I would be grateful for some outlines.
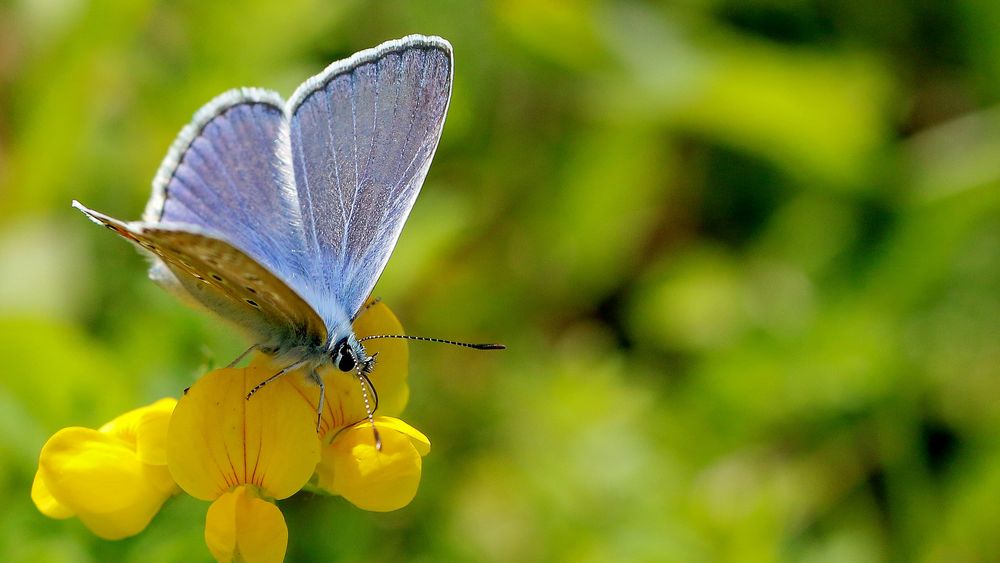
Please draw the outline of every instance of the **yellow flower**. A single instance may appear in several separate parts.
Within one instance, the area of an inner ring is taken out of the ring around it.
[[[420,480],[422,464],[421,458],[430,451],[430,443],[426,436],[398,418],[391,418],[402,411],[408,400],[407,370],[408,348],[405,339],[376,339],[365,342],[366,352],[370,355],[378,354],[373,371],[369,377],[378,394],[378,415],[374,420],[381,442],[381,451],[376,448],[375,435],[367,418],[361,384],[354,375],[328,367],[321,371],[326,389],[324,410],[320,427],[320,436],[323,444],[322,457],[316,469],[315,485],[322,491],[343,497],[359,508],[372,511],[392,511],[407,505],[415,496]],[[358,339],[371,335],[404,334],[401,324],[385,303],[377,302],[368,307],[356,318],[353,328]],[[294,381],[311,408],[315,409],[318,394],[315,385],[297,376]]]
[[[207,544],[214,557],[219,561],[269,562],[282,560],[286,549],[288,533],[281,511],[272,503],[261,499],[257,488],[247,485],[241,485],[219,497],[210,507],[207,515],[205,535]]]
[[[323,447],[322,458],[317,468],[317,486],[332,494],[339,494],[356,506],[365,510],[382,512],[395,510],[406,506],[415,496],[421,476],[422,457],[430,452],[430,442],[422,433],[399,419],[387,417],[376,417],[374,421],[381,440],[381,450],[376,449],[371,426],[367,420],[355,424],[337,434],[330,444]]]
[[[256,355],[247,368],[214,370],[195,383],[178,402],[170,398],[120,416],[100,429],[67,428],[54,435],[43,449],[31,496],[41,512],[55,519],[76,516],[100,537],[115,539],[141,532],[169,496],[181,489],[196,498],[212,501],[206,516],[205,540],[213,556],[220,561],[281,561],[287,548],[288,531],[283,516],[274,501],[287,498],[311,482],[313,489],[342,496],[360,508],[375,511],[395,510],[408,504],[415,496],[421,476],[422,457],[428,453],[431,445],[423,434],[396,417],[408,401],[406,341],[383,339],[366,342],[368,354],[379,354],[370,379],[378,398],[378,415],[369,422],[359,378],[327,366],[321,370],[327,392],[319,432],[316,427],[316,405],[319,389],[301,369],[271,382],[246,399],[248,391],[284,367],[265,355]],[[385,305],[375,302],[359,315],[354,327],[357,336],[404,333],[397,319]],[[373,423],[381,439],[377,448]],[[374,393],[368,389],[370,403],[374,403]]]
[[[167,445],[167,456],[170,472],[183,490],[196,498],[213,501],[207,515],[205,536],[209,549],[218,560],[279,561],[284,557],[287,541],[287,530],[281,513],[269,500],[289,497],[303,487],[313,473],[319,458],[319,444],[315,429],[315,412],[300,396],[292,382],[301,376],[291,374],[278,379],[259,390],[250,400],[245,399],[249,390],[276,371],[267,358],[260,356],[245,369],[222,369],[211,372],[195,383],[178,403],[170,423]]]
[[[78,427],[65,428],[53,435],[43,447],[31,492],[32,500],[42,513],[53,518],[67,518],[75,516],[95,534],[106,539],[117,539],[137,534],[144,529],[166,500],[179,491],[166,467],[165,447],[168,421],[176,403],[175,399],[162,399],[156,403],[125,413],[96,430]]]

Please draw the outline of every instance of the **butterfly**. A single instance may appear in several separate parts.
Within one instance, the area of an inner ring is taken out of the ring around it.
[[[223,93],[200,109],[178,135],[154,178],[152,194],[140,222],[125,222],[73,202],[86,216],[135,244],[151,257],[150,277],[176,295],[205,308],[247,331],[256,343],[253,347],[276,357],[287,367],[250,391],[287,372],[306,367],[321,389],[317,412],[322,412],[323,382],[316,369],[331,364],[342,372],[355,372],[378,400],[369,378],[374,362],[351,327],[385,266],[423,183],[440,138],[452,92],[453,54],[450,43],[439,37],[412,35],[359,52],[333,64],[300,85],[286,102],[275,92],[249,87]],[[489,350],[501,345],[468,345]],[[383,337],[422,338],[387,334]]]

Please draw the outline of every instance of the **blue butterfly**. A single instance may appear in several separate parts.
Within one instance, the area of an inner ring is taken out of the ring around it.
[[[150,277],[183,299],[199,304],[249,332],[259,349],[274,356],[288,366],[268,380],[304,366],[322,389],[318,412],[322,410],[323,382],[316,369],[327,364],[358,375],[375,394],[368,376],[375,362],[352,331],[352,322],[383,271],[427,173],[440,138],[452,90],[453,56],[451,44],[442,38],[413,35],[360,52],[331,65],[299,86],[287,103],[275,92],[250,87],[228,91],[202,107],[175,140],[153,181],[153,192],[140,222],[124,222],[72,202],[89,217],[139,246],[151,256]],[[468,345],[488,349],[499,345]]]

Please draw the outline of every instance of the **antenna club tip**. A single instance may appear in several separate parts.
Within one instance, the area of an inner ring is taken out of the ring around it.
[[[506,345],[498,343],[489,343],[487,344],[482,344],[476,347],[483,350],[503,350],[508,349]]]

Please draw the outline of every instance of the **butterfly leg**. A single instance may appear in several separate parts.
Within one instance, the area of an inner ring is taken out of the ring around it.
[[[322,415],[324,407],[325,395],[325,385],[322,378],[314,368],[310,373],[311,378],[317,383],[320,389],[319,400],[318,398],[317,409],[316,432],[319,433],[322,420]]]
[[[284,368],[255,386],[250,390],[246,396],[247,401],[257,392],[266,385],[285,374],[298,368],[305,364],[308,360],[301,360],[293,364]]]
[[[235,367],[237,364],[253,351],[259,348],[260,344],[254,344],[247,349],[226,366],[227,369]]]

